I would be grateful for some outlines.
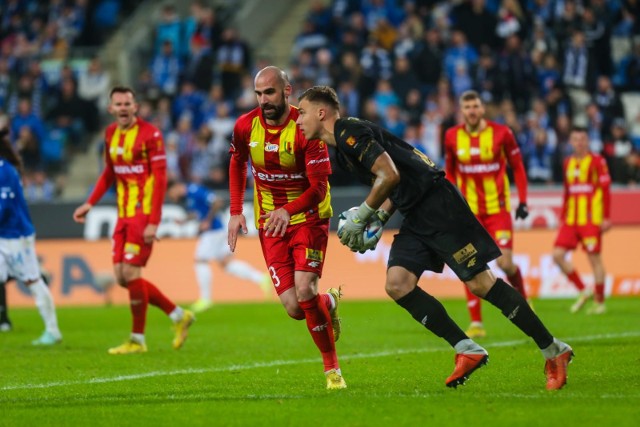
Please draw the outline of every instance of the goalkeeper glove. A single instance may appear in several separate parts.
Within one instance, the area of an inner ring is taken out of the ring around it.
[[[521,202],[518,206],[516,210],[515,217],[517,219],[526,219],[529,214],[528,208],[526,204],[526,203]]]
[[[346,211],[341,214],[346,220],[341,230],[340,236],[340,242],[344,245],[348,246],[352,251],[359,251],[364,249],[364,241],[363,236],[364,228],[369,218],[376,212],[364,202],[357,208],[359,209]]]

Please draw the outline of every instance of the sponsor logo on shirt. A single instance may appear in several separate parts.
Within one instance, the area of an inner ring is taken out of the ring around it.
[[[500,168],[500,163],[495,162],[495,163],[471,164],[460,164],[459,169],[461,173],[472,174],[477,174],[497,172]]]
[[[575,194],[589,194],[593,192],[594,188],[592,184],[574,184],[569,186],[568,190],[570,194],[574,195]]]
[[[350,146],[353,146],[356,142],[356,141],[355,137],[351,136],[349,136],[346,141],[346,144]]]
[[[308,162],[307,165],[320,164],[320,163],[329,162],[329,158],[324,158],[320,159],[313,159]]]
[[[276,144],[269,143],[265,144],[265,151],[268,152],[276,152],[279,150],[279,146]]]
[[[144,165],[114,165],[114,172],[117,174],[141,174],[145,173],[145,169]]]
[[[282,173],[274,174],[258,172],[254,174],[258,179],[262,181],[273,182],[281,181],[300,180],[306,179],[304,172],[296,173]]]

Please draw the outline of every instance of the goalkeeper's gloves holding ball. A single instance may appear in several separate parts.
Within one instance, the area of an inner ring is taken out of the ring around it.
[[[368,220],[376,212],[364,202],[358,207],[358,209],[345,211],[340,215],[345,218],[345,222],[341,230],[340,238],[340,242],[344,245],[348,246],[352,251],[360,251],[364,249],[364,245],[363,232]]]

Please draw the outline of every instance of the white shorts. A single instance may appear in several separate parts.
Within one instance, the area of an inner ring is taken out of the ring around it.
[[[22,282],[29,282],[34,281],[40,278],[40,273],[39,264],[35,248],[35,234],[31,236],[13,239],[0,239],[0,281],[5,282],[9,276]]]
[[[195,260],[204,260],[209,261],[216,260],[218,261],[223,259],[232,254],[228,245],[228,234],[225,228],[217,230],[210,230],[203,233],[199,236],[195,252]]]

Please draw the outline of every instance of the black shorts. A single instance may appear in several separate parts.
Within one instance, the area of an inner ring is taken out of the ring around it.
[[[462,281],[468,281],[487,268],[487,264],[501,255],[501,251],[491,236],[474,216],[467,203],[456,187],[445,179],[444,179],[425,195],[422,201],[406,213],[398,234],[395,234],[388,261],[388,267],[400,266],[412,272],[419,278],[425,270],[441,273],[446,263]]]

